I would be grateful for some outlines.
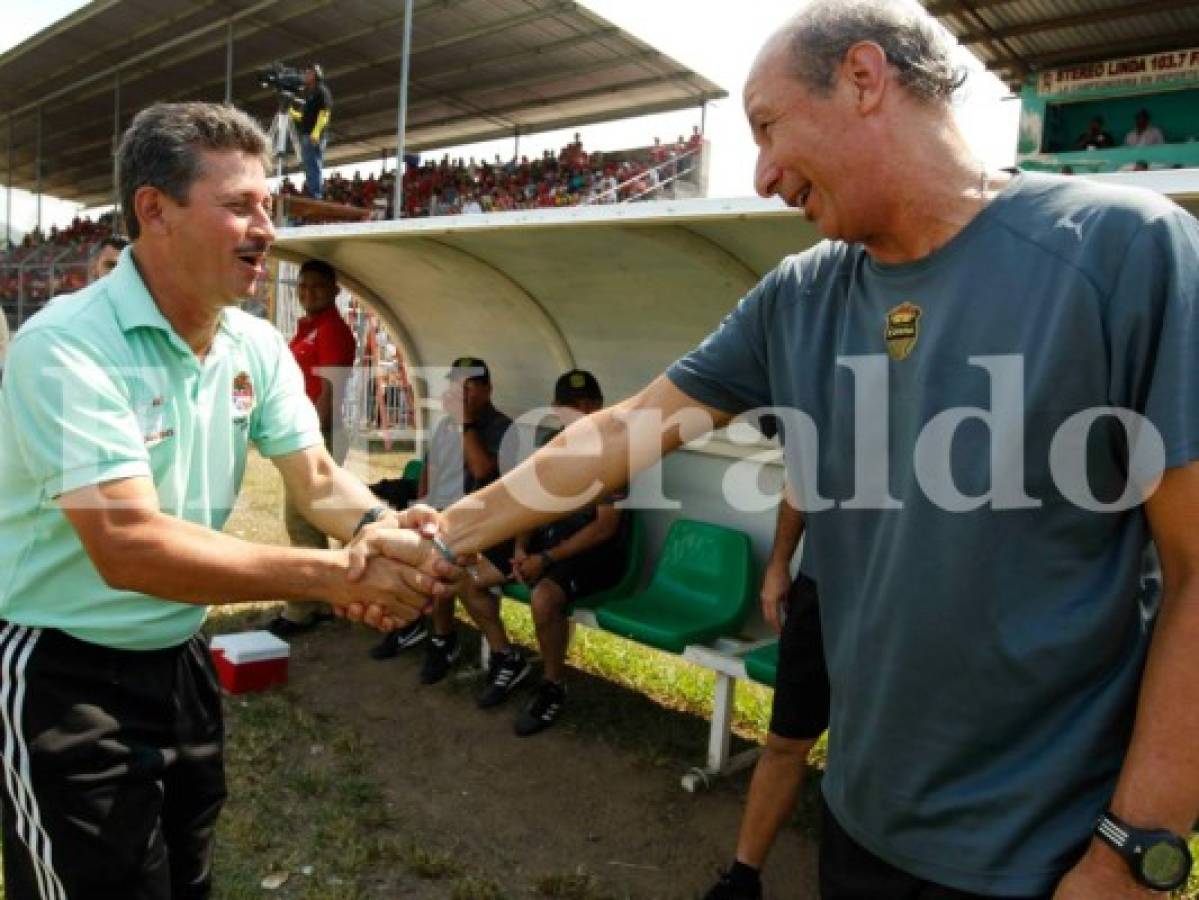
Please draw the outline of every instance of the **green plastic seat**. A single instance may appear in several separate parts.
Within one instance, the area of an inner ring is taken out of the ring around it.
[[[610,601],[597,611],[597,621],[603,629],[660,649],[680,654],[689,644],[708,643],[720,636],[735,634],[751,610],[754,584],[753,561],[749,537],[742,532],[709,523],[680,519],[672,523],[652,578],[646,589],[623,599]]]
[[[402,472],[402,479],[414,482],[419,482],[423,469],[423,460],[419,458],[413,458],[406,463]]]
[[[767,645],[757,648],[744,656],[744,661],[747,675],[753,680],[762,684],[773,687],[776,681],[779,653],[779,644],[777,640]]]
[[[617,583],[610,588],[580,599],[569,606],[568,613],[576,608],[592,609],[612,599],[627,596],[636,585],[640,571],[643,555],[643,524],[639,515],[632,509],[625,513],[629,518],[628,555],[625,569]],[[518,582],[504,586],[505,597],[525,603],[530,603],[530,591],[528,586]]]

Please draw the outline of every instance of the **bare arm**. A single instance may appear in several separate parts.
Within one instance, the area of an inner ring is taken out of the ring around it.
[[[277,599],[327,599],[340,608],[357,602],[361,615],[374,604],[373,625],[390,615],[395,621],[408,621],[417,614],[434,583],[411,567],[422,566],[432,574],[442,570],[432,559],[427,546],[416,533],[396,530],[388,559],[372,559],[359,565],[367,570],[351,582],[351,552],[285,548],[254,544],[160,512],[155,486],[148,478],[136,477],[85,487],[61,496],[59,502],[101,578],[111,587],[174,601],[205,605]]]
[[[474,552],[561,517],[566,511],[560,505],[549,508],[536,508],[523,501],[548,494],[558,498],[572,498],[573,508],[581,508],[624,486],[633,477],[682,444],[727,423],[731,415],[699,403],[680,391],[663,375],[634,397],[575,422],[533,456],[499,480],[446,509],[441,522],[449,544],[458,552]],[[560,452],[570,444],[584,449],[567,455]]]
[[[272,458],[285,483],[289,497],[309,522],[323,533],[347,543],[361,518],[367,510],[380,505],[380,501],[355,477],[335,463],[323,446],[314,446],[294,453]]]
[[[788,595],[791,583],[790,564],[804,530],[805,520],[793,498],[791,484],[787,482],[779,507],[771,552],[764,574],[759,598],[764,619],[776,633],[781,633],[782,627],[781,609]]]
[[[555,546],[548,549],[555,561],[562,561],[586,552],[598,546],[615,536],[620,526],[620,512],[610,502],[598,506],[596,510],[596,518],[578,531]]]
[[[463,429],[462,438],[465,464],[475,481],[481,481],[492,477],[498,472],[498,464],[497,457],[488,450],[476,428]]]
[[[1146,503],[1147,514],[1162,566],[1163,597],[1142,683],[1133,736],[1111,804],[1111,812],[1135,827],[1165,828],[1186,836],[1199,816],[1199,709],[1192,696],[1199,679],[1199,528],[1199,461],[1186,466],[1167,470],[1157,492]],[[1096,897],[1095,884],[1123,884],[1128,896],[1139,896],[1125,863],[1107,845],[1094,840],[1082,862],[1060,886],[1057,897]]]

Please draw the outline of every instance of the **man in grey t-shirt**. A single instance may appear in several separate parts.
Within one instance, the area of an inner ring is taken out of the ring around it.
[[[521,509],[509,497],[588,497],[614,488],[682,443],[755,407],[773,406],[788,425],[787,466],[806,512],[810,573],[819,582],[832,711],[820,882],[827,900],[983,897],[1136,898],[1185,877],[1189,864],[1182,839],[1199,813],[1199,720],[1190,696],[1199,677],[1199,295],[1199,228],[1191,217],[1157,195],[1054,177],[986,172],[956,127],[949,101],[959,79],[934,22],[914,5],[891,0],[815,0],[763,47],[745,87],[746,112],[759,150],[756,189],[800,208],[828,239],[770,272],[709,338],[638,395],[577,424],[531,461],[435,519],[452,551],[469,552],[546,521],[556,513]],[[563,458],[560,450],[587,430],[603,451]],[[1161,560],[1161,591],[1141,571],[1152,544]],[[635,432],[646,419],[673,423],[647,440]]]

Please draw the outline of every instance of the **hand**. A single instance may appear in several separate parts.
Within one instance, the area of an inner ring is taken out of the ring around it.
[[[519,567],[518,573],[521,581],[526,584],[532,584],[538,580],[544,573],[546,567],[544,557],[540,554],[526,555]]]
[[[1086,854],[1062,879],[1053,895],[1053,900],[1146,900],[1165,896],[1141,885],[1135,881],[1125,862],[1109,846],[1092,843]]]
[[[309,144],[314,148],[319,146],[320,140],[310,135],[309,134],[308,139]]]
[[[331,552],[341,557],[345,578],[335,581],[326,593],[336,615],[386,631],[409,624],[421,615],[433,597],[443,596],[444,589],[440,576],[429,572],[433,567],[427,560],[414,565],[373,551],[366,559],[361,558],[362,549],[348,548]],[[381,534],[406,534],[416,546],[427,544],[412,532],[398,532],[383,530]],[[443,560],[437,560],[440,566],[450,570],[454,568]],[[405,554],[415,561],[416,553]]]
[[[337,613],[355,621],[362,621],[385,630],[415,619],[433,600],[452,598],[457,592],[464,573],[461,568],[445,560],[421,532],[430,532],[434,527],[428,513],[437,514],[426,507],[415,510],[412,515],[396,514],[397,524],[414,527],[397,527],[376,523],[364,527],[345,550],[346,572],[344,591],[330,598]]]
[[[781,634],[782,626],[781,608],[786,601],[792,581],[788,566],[771,562],[766,568],[760,593],[761,610],[764,619],[776,634]]]
[[[514,550],[514,554],[510,561],[511,569],[511,577],[523,583],[523,579],[520,573],[525,560],[529,558],[527,551],[524,547],[517,545]]]

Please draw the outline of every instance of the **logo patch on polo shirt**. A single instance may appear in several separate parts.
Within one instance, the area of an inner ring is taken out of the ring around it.
[[[901,361],[907,358],[915,348],[919,335],[919,320],[922,314],[921,308],[909,302],[904,302],[887,312],[884,337],[888,354],[892,360]]]
[[[234,418],[240,420],[247,418],[254,408],[254,390],[250,374],[242,370],[234,377],[232,389],[232,402]]]

